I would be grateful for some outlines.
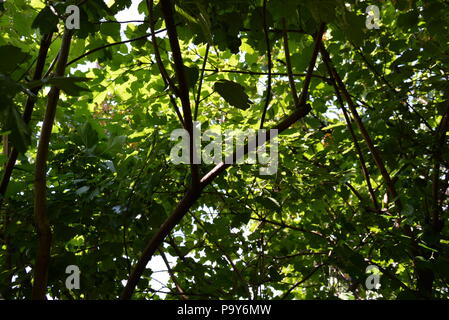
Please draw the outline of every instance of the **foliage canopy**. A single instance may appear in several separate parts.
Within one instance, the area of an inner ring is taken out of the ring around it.
[[[158,0],[6,1],[0,4],[0,113],[3,152],[0,156],[0,294],[5,298],[109,299],[124,298],[151,299],[359,299],[448,298],[449,246],[448,210],[449,150],[446,140],[449,114],[449,2],[442,0],[359,1],[351,0]],[[279,167],[274,175],[259,175],[259,165],[174,165],[170,160],[170,132],[183,126],[191,133],[193,120],[201,122],[203,130],[279,128]],[[162,294],[149,285],[155,271],[145,266],[153,256],[174,257],[166,267],[171,277]],[[73,4],[80,6],[80,30],[65,30],[66,6]],[[81,286],[78,291],[65,288],[67,265],[77,265],[81,271]],[[372,3],[380,7],[380,29],[367,29],[365,8]],[[144,21],[117,21],[115,15],[131,6],[135,1]],[[366,290],[367,266],[375,265],[381,274],[379,290]]]

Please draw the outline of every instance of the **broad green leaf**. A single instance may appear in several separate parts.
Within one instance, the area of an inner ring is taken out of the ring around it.
[[[231,105],[240,109],[245,110],[249,108],[252,103],[249,98],[245,91],[244,87],[240,84],[235,82],[223,79],[215,82],[214,86],[214,90],[220,94],[225,100],[227,102]]]
[[[16,69],[18,65],[24,63],[30,56],[29,54],[25,53],[19,48],[12,45],[4,45],[0,47],[0,73],[8,74]]]
[[[67,94],[73,96],[80,96],[82,91],[89,91],[89,89],[85,87],[80,86],[75,83],[80,82],[85,82],[91,79],[90,78],[80,77],[51,77],[53,78],[48,78],[40,80],[34,81],[29,82],[26,86],[30,88],[38,87],[44,85],[48,85],[55,86],[62,90]]]
[[[57,25],[59,20],[58,18],[48,6],[44,8],[43,8],[36,17],[32,24],[32,28],[39,29],[41,34],[46,34],[57,31]]]
[[[98,133],[92,126],[89,122],[85,122],[81,128],[80,129],[80,135],[84,144],[87,148],[91,148],[96,144],[98,143]]]
[[[21,116],[17,110],[14,106],[15,105],[11,105],[6,111],[6,123],[4,128],[11,131],[9,137],[14,146],[20,153],[24,153],[27,149],[31,142],[31,132],[28,126],[23,120]]]

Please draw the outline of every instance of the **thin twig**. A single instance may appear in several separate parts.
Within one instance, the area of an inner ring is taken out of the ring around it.
[[[260,129],[263,129],[265,120],[267,110],[268,110],[271,99],[272,93],[271,94],[272,88],[272,63],[271,48],[269,38],[267,22],[267,0],[263,0],[263,23],[264,35],[267,53],[268,65],[268,77],[267,81],[268,83],[266,92],[266,96],[264,108],[262,113],[260,125]]]
[[[200,76],[197,95],[195,102],[194,117],[194,121],[197,121],[198,111],[201,99],[201,94],[202,86],[204,79],[204,75],[208,58],[209,53],[210,45],[211,44],[207,43],[206,49]]]

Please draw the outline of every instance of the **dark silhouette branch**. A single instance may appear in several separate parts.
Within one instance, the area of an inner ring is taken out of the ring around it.
[[[145,39],[152,35],[149,33],[142,36],[135,38],[127,40],[111,43],[92,49],[78,57],[73,59],[72,60],[68,62],[66,66],[69,66],[78,61],[81,60],[87,56],[98,51],[105,49],[112,46],[124,44],[144,39]],[[155,34],[160,33],[166,31],[165,29],[163,29],[156,31]]]
[[[291,92],[294,102],[295,105],[299,105],[299,99],[294,80],[291,63],[289,46],[288,41],[288,36],[286,31],[283,32],[284,52],[286,61],[288,78],[289,78],[289,83]],[[284,17],[282,20],[284,30],[286,30],[286,22]]]
[[[176,276],[171,268],[168,260],[163,250],[159,249],[159,252],[167,268],[167,270],[172,280],[175,285],[177,291],[181,300],[187,300],[189,299],[185,292],[179,284],[179,282]]]
[[[192,113],[190,103],[189,90],[182,56],[177,33],[176,26],[174,20],[174,9],[172,0],[161,0],[160,4],[163,13],[173,57],[176,76],[178,83],[178,97],[180,98],[182,106],[184,121],[184,126],[189,134],[190,140],[190,158],[192,178],[192,184],[195,185],[199,183],[199,167],[194,162],[195,143],[193,133],[193,124]]]
[[[331,68],[331,71],[340,91],[345,99],[365,142],[367,145],[387,187],[387,189],[390,199],[396,203],[398,212],[400,213],[402,207],[395,188],[394,183],[390,175],[387,170],[378,150],[375,146],[365,126],[362,121],[360,116],[357,111],[356,106],[351,97],[344,84],[333,65],[328,52],[324,46],[325,45],[321,45],[321,51],[323,59],[327,65]]]
[[[197,119],[199,107],[199,105],[201,101],[201,97],[202,83],[203,85],[205,71],[210,48],[210,44],[208,43],[206,47],[206,51],[201,71],[198,88],[197,96],[195,102],[194,117],[194,121],[198,120]]]
[[[434,155],[434,164],[432,182],[432,198],[433,202],[432,219],[432,225],[433,229],[437,232],[441,231],[443,227],[443,220],[441,216],[442,208],[440,204],[440,198],[443,199],[444,198],[440,191],[440,167],[442,159],[443,149],[445,145],[446,141],[446,134],[448,130],[449,124],[449,106],[447,106],[446,111],[443,116],[436,132],[436,143]]]
[[[326,264],[320,264],[317,266],[308,274],[301,280],[291,287],[281,298],[283,300],[287,298],[291,293],[292,291],[305,282],[313,276],[319,269],[325,265]]]
[[[268,83],[266,92],[266,96],[265,103],[261,118],[260,126],[261,130],[264,126],[265,119],[267,110],[268,110],[269,106],[272,96],[272,64],[271,47],[269,39],[268,29],[267,22],[267,0],[263,0],[263,23],[264,35],[267,53],[268,65],[268,77],[267,81]]]
[[[268,75],[268,73],[267,72],[263,72],[246,70],[239,70],[219,69],[214,69],[206,68],[205,71],[210,72],[219,73],[223,72],[224,73],[249,74],[247,75]],[[276,72],[272,72],[271,75],[274,76],[286,76],[290,75],[288,73]],[[292,73],[293,78],[294,77],[303,77],[307,76],[307,73]],[[310,76],[324,80],[327,80],[327,78],[323,76],[315,74],[313,74]]]
[[[157,41],[155,28],[154,5],[154,0],[147,0],[146,2],[149,14],[149,18],[150,22],[149,22],[151,38],[152,43],[154,51],[155,59],[163,80],[166,86],[168,86],[175,95],[178,95],[178,91],[176,87],[170,77],[162,61]],[[177,105],[175,98],[169,93],[169,98],[172,105],[177,115],[180,122],[184,127],[184,120],[182,115]]]
[[[367,168],[365,159],[360,146],[356,135],[352,126],[352,122],[347,111],[345,107],[344,102],[335,79],[330,65],[326,59],[325,64],[329,74],[330,80],[334,88],[336,94],[337,100],[344,115],[347,126],[352,138],[356,152],[358,156],[367,185],[369,193],[376,211],[378,211],[380,208],[371,183],[369,172]]]

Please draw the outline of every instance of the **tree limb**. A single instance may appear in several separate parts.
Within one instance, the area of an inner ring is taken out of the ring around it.
[[[42,126],[37,153],[36,157],[34,209],[35,219],[38,236],[38,245],[36,261],[34,269],[34,281],[32,291],[32,299],[45,299],[51,246],[51,233],[50,224],[46,212],[46,165],[48,156],[50,139],[58,102],[59,98],[60,89],[54,86],[50,90],[48,97],[44,120]],[[56,69],[55,76],[64,76],[65,68],[67,61],[69,52],[72,33],[66,28],[62,41],[58,62]]]
[[[190,103],[189,92],[185,70],[177,33],[176,26],[174,22],[174,13],[172,0],[161,0],[161,8],[163,13],[173,57],[176,75],[178,82],[179,89],[178,97],[180,98],[182,106],[184,121],[184,126],[190,137],[190,159],[192,178],[192,184],[195,185],[199,183],[199,170],[198,165],[194,163],[195,142],[193,134],[193,126],[192,113]]]
[[[200,196],[203,189],[208,185],[220,174],[227,169],[230,165],[223,162],[216,166],[200,180],[199,184],[193,186],[189,189],[168,218],[161,226],[154,236],[149,241],[126,284],[120,297],[122,299],[130,299],[141,276],[154,253],[159,247],[166,237],[180,221]],[[300,119],[304,117],[310,112],[310,107],[306,106],[308,88],[304,86],[301,98],[302,105],[298,108],[289,116],[278,124],[274,128],[281,132],[285,130]],[[317,58],[318,53],[324,30],[324,25],[322,25],[319,32],[317,32],[314,51],[311,59],[306,77],[305,83],[310,84],[310,80]],[[245,155],[249,148],[245,147]],[[257,144],[259,147],[259,140]]]

